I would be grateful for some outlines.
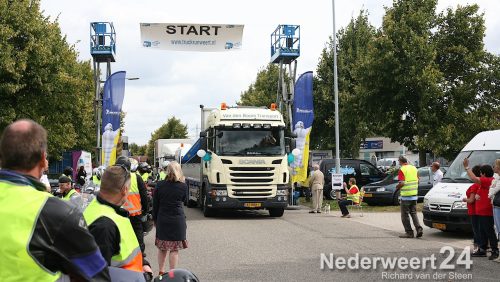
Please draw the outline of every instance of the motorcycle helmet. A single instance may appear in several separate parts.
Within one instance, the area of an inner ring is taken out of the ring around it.
[[[138,167],[138,171],[141,173],[146,173],[148,169],[148,164],[145,162],[141,162]]]
[[[73,176],[73,168],[69,166],[68,166],[64,168],[63,173],[65,175],[71,177]]]
[[[121,157],[118,157],[115,163],[115,165],[123,165],[129,172],[131,169],[131,163],[128,157],[123,156],[119,156]]]
[[[130,168],[131,172],[136,172],[138,168],[139,163],[138,162],[136,159],[130,158],[129,157],[130,164],[131,162],[131,166]]]
[[[104,172],[105,168],[104,166],[100,166],[97,168],[97,172],[96,175],[99,180],[100,180]]]
[[[191,271],[184,269],[178,268],[169,271],[166,273],[159,276],[154,279],[155,282],[165,281],[186,282],[198,282],[199,280],[194,273],[190,272]]]

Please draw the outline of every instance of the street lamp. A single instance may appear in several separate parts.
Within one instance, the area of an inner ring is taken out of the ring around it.
[[[340,173],[340,155],[339,157],[340,152],[339,148],[340,144],[339,139],[339,122],[338,89],[337,65],[336,39],[335,15],[335,2],[336,1],[332,0],[333,24],[333,66],[334,84],[335,106],[335,125],[336,155],[335,159],[336,173]]]

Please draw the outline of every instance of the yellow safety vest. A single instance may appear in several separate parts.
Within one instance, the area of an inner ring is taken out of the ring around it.
[[[352,202],[357,204],[359,203],[360,193],[359,189],[356,185],[352,185],[349,189],[350,192],[350,189],[354,188],[354,187],[358,189],[358,192],[354,194],[349,194],[348,192],[347,196],[347,200],[352,200]]]
[[[73,189],[71,189],[62,199],[66,201],[69,201],[72,195],[76,193],[78,193]]]
[[[138,187],[137,178],[137,174],[135,173],[131,173],[131,184],[129,194],[125,203],[122,207],[128,211],[129,211],[130,216],[134,216],[141,215],[142,213],[142,208],[140,195]]]
[[[101,183],[101,182],[97,177],[95,174],[92,178],[92,182],[97,185],[100,185]]]
[[[147,182],[149,177],[149,173],[145,173],[142,175],[142,179],[146,184]]]
[[[138,272],[143,272],[143,264],[142,253],[138,241],[131,224],[129,218],[117,214],[113,208],[109,206],[101,204],[95,197],[86,209],[83,214],[88,225],[90,225],[96,220],[101,217],[107,217],[115,223],[120,233],[119,253],[114,255],[111,259],[111,266]]]
[[[160,178],[160,180],[165,180],[166,176],[166,173],[163,171],[162,170],[159,174]]]
[[[400,168],[405,178],[404,185],[401,189],[400,195],[403,197],[408,197],[417,196],[418,194],[418,171],[416,167],[412,165],[408,164],[409,165],[404,165]]]
[[[50,194],[36,190],[31,186],[16,184],[5,181],[0,181],[0,225],[4,229],[0,234],[0,281],[55,281],[61,277],[61,272],[54,273],[38,264],[28,252],[28,246],[32,236],[39,214],[50,195]],[[22,199],[23,207],[19,209],[19,203],[18,199]]]

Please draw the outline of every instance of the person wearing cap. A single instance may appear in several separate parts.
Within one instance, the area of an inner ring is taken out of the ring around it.
[[[100,191],[85,210],[83,215],[88,225],[89,231],[94,237],[105,260],[109,266],[119,268],[127,273],[126,275],[127,279],[117,279],[117,281],[135,281],[144,276],[145,272],[152,273],[149,263],[143,259],[143,255],[129,218],[129,212],[121,207],[127,200],[131,183],[129,171],[124,166],[114,165],[106,169],[102,177]]]
[[[82,197],[72,186],[72,182],[70,178],[64,175],[59,178],[59,188],[62,195],[62,199],[69,202],[73,205],[78,208],[79,211],[82,211],[83,207],[83,201]]]
[[[0,281],[70,281],[110,281],[107,264],[88,229],[80,211],[75,207],[45,192],[46,188],[39,180],[46,165],[47,147],[47,132],[42,126],[31,120],[18,120],[5,128],[0,139],[0,208],[0,224],[3,229],[0,233]]]

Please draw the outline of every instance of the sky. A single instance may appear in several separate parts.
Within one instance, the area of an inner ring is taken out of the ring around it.
[[[125,70],[128,77],[137,77],[141,79],[127,81],[123,109],[127,114],[125,120],[125,135],[129,137],[129,143],[146,144],[151,137],[151,133],[173,116],[188,126],[188,135],[194,139],[200,123],[200,104],[210,107],[217,107],[223,102],[235,106],[241,95],[255,80],[257,72],[270,62],[270,35],[279,24],[301,25],[301,55],[297,61],[297,76],[307,71],[315,71],[321,53],[333,31],[332,1],[322,0],[281,0],[267,1],[191,0],[177,1],[155,0],[92,0],[78,1],[56,0],[41,0],[41,10],[53,20],[57,18],[62,31],[70,44],[74,44],[81,60],[90,60],[90,22],[100,21],[113,22],[117,35],[117,61],[111,65],[112,72]],[[141,46],[139,26],[140,22],[211,24],[244,24],[242,49],[234,52],[188,52],[153,50]],[[352,17],[356,17],[361,9],[368,10],[370,23],[379,28],[386,8],[392,5],[392,0],[336,0],[335,5],[335,21],[337,31],[348,24]],[[500,54],[500,17],[495,15],[500,9],[500,1],[484,0],[459,1],[455,0],[438,0],[438,11],[459,5],[477,3],[484,14],[486,28],[485,49],[495,54]]]

